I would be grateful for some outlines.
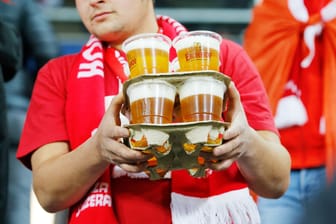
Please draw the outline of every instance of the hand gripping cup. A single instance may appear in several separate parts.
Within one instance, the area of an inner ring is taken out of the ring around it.
[[[179,86],[180,108],[181,108],[182,120],[185,122],[201,121],[210,120],[220,121],[222,116],[223,106],[223,102],[224,94],[226,91],[226,85],[222,82],[214,78],[210,77],[191,77]]]
[[[171,40],[166,36],[162,34],[156,33],[146,33],[133,36],[125,40],[122,45],[122,49],[126,54],[129,66],[130,72],[130,78],[136,77],[140,75],[148,74],[165,73],[169,72],[169,54],[171,46]]]
[[[219,57],[219,53],[220,45],[222,38],[219,34],[209,31],[201,31],[193,31],[179,35],[173,41],[173,45],[177,52],[179,65],[179,71],[191,71],[210,70],[219,71],[220,62]]]
[[[171,123],[172,119],[174,104],[176,93],[176,87],[168,82],[160,80],[150,79],[152,80],[143,80],[143,81],[131,84],[126,90],[130,105],[130,123],[133,124],[145,123],[160,124]]]

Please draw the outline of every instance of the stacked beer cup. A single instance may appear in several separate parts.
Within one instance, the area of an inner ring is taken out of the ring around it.
[[[171,170],[182,169],[187,169],[192,176],[201,177],[207,175],[203,157],[200,156],[200,151],[211,152],[214,147],[221,144],[224,132],[229,124],[223,120],[222,115],[226,100],[226,90],[231,78],[219,72],[220,63],[219,54],[221,36],[215,32],[201,30],[188,32],[179,35],[172,41],[163,34],[155,33],[140,34],[125,40],[122,47],[126,54],[130,72],[130,78],[124,84],[123,89],[127,106],[130,111],[130,125],[126,125],[132,134],[126,142],[133,149],[154,155],[148,162],[148,175],[152,180],[161,179]],[[172,48],[177,52],[177,60],[170,65],[169,59]]]

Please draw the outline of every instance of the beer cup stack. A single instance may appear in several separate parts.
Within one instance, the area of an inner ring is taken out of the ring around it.
[[[229,77],[219,72],[220,61],[219,56],[219,47],[222,39],[220,35],[211,31],[200,30],[184,33],[178,36],[172,41],[162,34],[155,33],[139,34],[128,39],[123,43],[122,47],[126,54],[130,72],[130,78],[123,84],[123,91],[129,111],[130,124],[125,126],[130,130],[131,136],[124,142],[133,149],[154,155],[148,162],[147,175],[153,180],[164,178],[170,170],[187,169],[192,176],[201,177],[207,175],[203,157],[199,156],[201,151],[210,152],[216,146],[222,144],[223,135],[229,124],[223,120],[222,115],[226,99],[226,91],[230,81]],[[178,59],[174,66],[170,66],[169,55],[171,48],[175,48]],[[174,67],[174,71],[169,70]]]

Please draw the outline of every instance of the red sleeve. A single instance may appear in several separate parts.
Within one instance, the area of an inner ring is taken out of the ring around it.
[[[256,68],[242,47],[236,43],[229,40],[223,40],[221,47],[221,72],[231,77],[235,84],[240,94],[241,100],[250,126],[256,130],[267,130],[272,131],[278,134],[278,130],[276,129],[268,98],[260,76]]]
[[[46,65],[42,67],[38,74],[35,84],[26,119],[22,133],[16,157],[22,161],[26,167],[31,168],[31,163],[30,161],[31,153],[38,148],[48,143],[60,141],[68,141],[68,136],[66,128],[65,115],[65,107],[67,75],[68,75],[74,58],[74,56],[65,56],[49,61]]]

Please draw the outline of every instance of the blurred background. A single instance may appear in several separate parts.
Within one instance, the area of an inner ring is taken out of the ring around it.
[[[4,17],[6,21],[18,22],[17,24],[23,34],[30,30],[27,38],[33,45],[23,42],[24,49],[27,55],[24,65],[24,70],[30,74],[30,76],[18,76],[7,84],[8,93],[9,117],[9,121],[10,127],[15,127],[12,135],[16,137],[11,143],[9,166],[9,190],[7,211],[8,215],[7,221],[2,221],[0,216],[0,223],[11,224],[64,224],[67,215],[66,211],[55,214],[47,214],[39,207],[34,194],[30,199],[31,183],[31,172],[22,165],[15,157],[18,141],[25,116],[25,111],[29,101],[30,93],[35,77],[37,71],[41,65],[51,58],[61,55],[78,52],[87,41],[89,36],[88,32],[82,24],[74,4],[75,0],[0,0],[0,6],[3,6],[0,17]],[[251,10],[254,5],[261,0],[156,0],[155,3],[157,15],[166,15],[180,22],[190,30],[198,30],[202,29],[214,31],[222,35],[222,37],[229,39],[241,45],[244,32],[251,20]],[[29,3],[37,3],[41,10],[34,8],[31,19],[23,9],[27,9],[27,7],[22,7],[21,13],[9,11],[9,7],[19,3],[23,5]],[[28,22],[34,19],[40,22],[45,19],[50,24],[38,25],[28,25]],[[18,79],[21,77],[30,77],[29,81],[22,79]],[[14,103],[18,104],[13,109],[9,106]],[[45,34],[39,34],[35,31],[42,30]],[[315,208],[326,208],[319,205]],[[36,15],[42,12],[42,17]],[[18,108],[23,112],[18,114]],[[22,17],[12,18],[21,15]],[[11,94],[12,90],[16,92]],[[24,97],[24,101],[20,100]],[[28,93],[21,93],[23,91]]]

